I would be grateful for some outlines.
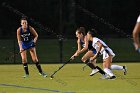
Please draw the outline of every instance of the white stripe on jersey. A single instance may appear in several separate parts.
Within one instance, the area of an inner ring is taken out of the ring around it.
[[[102,44],[103,44],[104,47],[102,47],[101,52],[100,50],[101,55],[105,49],[103,48],[106,47],[108,46],[103,42],[103,41],[98,38],[95,37],[94,36],[92,45],[97,51],[99,47],[97,43],[98,41]]]
[[[137,17],[137,22],[140,22],[140,14],[138,18]]]
[[[105,59],[109,57],[109,55],[112,55],[114,58],[115,55],[111,49],[101,40],[98,38],[94,37],[92,43],[93,41],[92,45],[96,50],[97,51],[99,47],[97,43],[99,41],[103,46],[100,51],[101,54],[103,54],[103,59]],[[109,53],[106,52],[107,49]],[[106,57],[106,55],[107,55],[107,56]]]

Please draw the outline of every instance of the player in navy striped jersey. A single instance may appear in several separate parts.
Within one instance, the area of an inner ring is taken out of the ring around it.
[[[71,58],[74,59],[75,56],[77,56],[82,53],[86,51],[87,50],[88,50],[86,54],[83,56],[81,60],[86,64],[92,69],[92,73],[91,71],[90,76],[92,76],[96,73],[99,72],[103,75],[105,75],[105,72],[99,67],[95,65],[96,63],[96,58],[94,61],[90,62],[89,61],[90,57],[94,56],[96,54],[96,50],[92,47],[92,42],[88,42],[87,37],[85,33],[85,28],[83,27],[81,27],[77,29],[76,32],[76,37],[78,38],[77,42],[78,48],[76,52]]]
[[[22,61],[23,67],[24,65],[25,74],[24,78],[28,77],[29,75],[28,67],[27,58],[26,51],[29,50],[31,56],[34,63],[35,63],[38,70],[40,74],[41,75],[45,77],[47,76],[42,70],[41,65],[39,64],[36,52],[35,45],[37,41],[38,37],[38,35],[34,28],[28,25],[27,19],[25,18],[21,18],[21,28],[20,26],[17,30],[17,36],[18,44],[20,49]]]
[[[126,66],[112,65],[111,66],[113,58],[115,55],[111,49],[110,49],[106,43],[105,43],[100,39],[94,36],[94,33],[90,31],[88,31],[87,36],[88,41],[92,41],[92,45],[96,50],[97,51],[95,55],[89,59],[92,60],[93,60],[97,58],[98,55],[99,57],[99,53],[101,55],[103,55],[103,67],[105,72],[109,75],[108,79],[115,79],[116,78],[114,74],[113,74],[111,70],[122,70],[124,73],[125,76],[127,72]]]

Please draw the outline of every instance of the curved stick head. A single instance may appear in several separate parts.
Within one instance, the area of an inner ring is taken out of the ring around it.
[[[50,76],[50,79],[53,79],[54,77],[55,76]]]

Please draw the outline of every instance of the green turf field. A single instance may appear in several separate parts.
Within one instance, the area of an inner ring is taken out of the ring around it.
[[[128,69],[128,74],[125,76],[124,76],[122,71],[114,71],[115,75],[116,73],[117,79],[115,80],[102,80],[98,79],[102,76],[100,74],[96,74],[96,75],[91,77],[89,76],[90,70],[87,66],[85,69],[85,71],[82,71],[82,66],[83,68],[84,64],[68,64],[56,74],[53,80],[49,80],[51,79],[49,77],[45,78],[39,75],[34,65],[31,65],[29,66],[30,76],[29,78],[22,78],[23,73],[24,74],[22,65],[0,65],[0,93],[140,93],[140,75],[139,71],[140,63],[117,63],[120,65],[127,65]],[[48,64],[42,64],[42,67],[46,73],[47,71],[49,75],[50,74],[60,66],[62,65],[60,64],[52,64],[46,65]],[[98,64],[99,66],[102,64]]]

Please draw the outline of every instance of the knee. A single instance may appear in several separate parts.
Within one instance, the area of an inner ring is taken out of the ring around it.
[[[22,59],[22,62],[23,64],[28,62],[27,61],[26,59]]]
[[[35,63],[38,62],[38,59],[33,59],[31,60]]]
[[[111,65],[107,62],[104,62],[103,64],[103,68],[110,68]]]
[[[85,62],[86,60],[83,56],[81,59],[82,62]]]

